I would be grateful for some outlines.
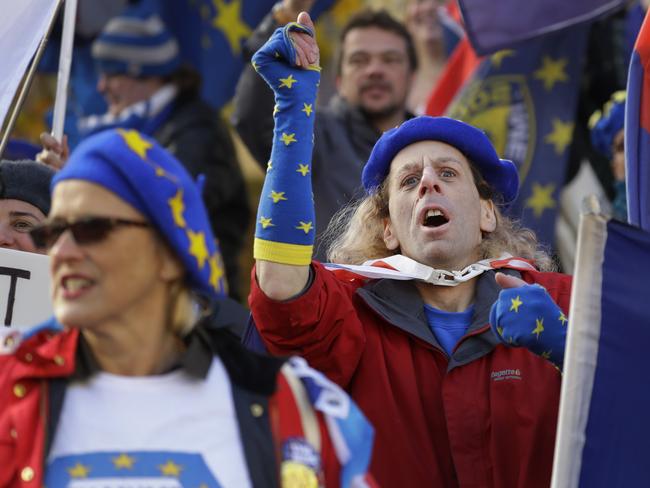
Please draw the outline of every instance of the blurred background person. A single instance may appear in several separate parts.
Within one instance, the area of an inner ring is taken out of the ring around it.
[[[231,297],[238,298],[240,284],[238,258],[250,218],[246,189],[232,139],[225,121],[200,98],[200,77],[196,72],[182,65],[177,41],[168,30],[151,2],[140,2],[109,21],[92,45],[92,54],[99,76],[97,90],[104,95],[107,105],[107,112],[99,116],[91,116],[80,121],[81,134],[85,136],[115,127],[135,129],[154,138],[180,160],[193,176],[204,175],[203,196],[214,232],[219,241],[223,253]],[[65,143],[61,144],[48,134],[42,134],[41,140],[45,149],[38,158],[58,168],[65,162],[68,150]]]
[[[32,229],[43,222],[49,213],[50,205],[50,182],[55,172],[45,164],[29,160],[20,160],[16,161],[2,160],[0,164],[0,247],[29,252],[44,252],[35,247],[29,234]]]

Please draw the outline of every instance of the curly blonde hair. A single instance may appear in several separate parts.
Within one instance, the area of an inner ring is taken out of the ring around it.
[[[387,178],[374,192],[343,208],[334,216],[323,235],[329,262],[344,264],[361,264],[367,260],[387,257],[397,253],[386,247],[384,240],[384,219],[389,217]],[[524,227],[517,221],[503,215],[499,208],[500,204],[498,196],[474,166],[470,164],[477,189],[481,198],[485,200],[491,200],[495,203],[496,229],[489,233],[484,233],[480,248],[481,259],[497,258],[504,253],[534,261],[537,268],[542,271],[555,271],[557,267],[550,255],[538,241],[533,230]]]

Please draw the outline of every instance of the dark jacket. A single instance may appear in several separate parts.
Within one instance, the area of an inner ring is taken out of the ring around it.
[[[320,236],[335,213],[343,206],[361,195],[361,172],[375,143],[381,134],[371,125],[363,114],[336,95],[326,107],[317,107],[316,112],[312,169],[312,180],[316,214],[316,236],[315,258],[324,261],[325,251],[320,245]],[[271,152],[274,122],[273,117],[274,98],[271,90],[250,65],[242,71],[235,94],[232,121],[235,128],[257,162],[265,171]],[[250,55],[263,45],[277,26],[271,17],[267,17],[246,43],[246,50]]]
[[[168,119],[153,135],[157,141],[179,159],[194,177],[201,173],[205,175],[205,183],[203,195],[214,233],[218,239],[223,257],[231,296],[237,300],[240,283],[238,258],[248,230],[250,211],[244,179],[236,155],[232,138],[225,123],[220,116],[196,95],[180,93],[174,103],[174,107]]]
[[[303,295],[285,302],[276,302],[265,296],[254,280],[249,301],[253,318],[271,354],[298,353],[348,392],[375,426],[376,440],[371,472],[379,485],[387,487],[546,488],[550,482],[561,379],[561,375],[551,363],[522,348],[510,348],[501,344],[490,329],[488,313],[500,290],[494,279],[494,271],[489,271],[478,277],[472,323],[449,357],[438,343],[427,322],[421,297],[412,281],[356,279],[326,270],[320,263],[313,262],[314,281]],[[569,305],[571,277],[522,269],[521,277],[529,283],[541,283],[566,314]]]

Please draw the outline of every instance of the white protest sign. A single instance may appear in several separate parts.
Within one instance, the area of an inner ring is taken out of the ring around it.
[[[0,248],[0,330],[7,332],[13,329],[23,330],[40,323],[52,316],[52,307],[50,297],[49,256],[32,253]]]

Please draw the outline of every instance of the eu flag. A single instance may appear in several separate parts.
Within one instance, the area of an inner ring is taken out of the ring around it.
[[[650,390],[647,379],[650,363],[647,348],[650,343],[650,309],[647,304],[648,294],[647,276],[650,272],[650,233],[614,220],[608,222],[597,213],[582,215],[579,233],[578,254],[574,277],[557,436],[552,486],[557,488],[644,487],[650,486],[650,467],[647,444],[650,437]]]
[[[510,215],[523,220],[524,225],[535,230],[540,240],[548,244],[553,244],[558,192],[564,181],[577,104],[582,60],[585,51],[589,26],[584,24],[520,44],[516,49],[501,50],[483,60],[472,77],[450,106],[446,114],[483,129],[492,141],[500,157],[512,160],[517,166],[521,183],[519,197],[509,208]]]
[[[650,230],[650,68],[650,23],[647,14],[636,41],[630,64],[627,89],[625,137],[626,177],[628,218],[629,222],[646,230]]]
[[[220,108],[232,98],[238,78],[245,62],[242,56],[242,46],[266,14],[270,12],[277,0],[176,0],[172,1],[158,0],[158,8],[168,28],[177,36],[184,61],[195,67],[202,76],[202,96],[213,107]],[[335,0],[317,0],[311,13],[317,15],[331,6]]]
[[[564,29],[575,24],[598,18],[625,4],[625,0],[527,0],[523,2],[519,0],[459,0],[465,26],[468,35],[477,54],[482,55],[489,54],[501,49],[512,46],[518,42]]]

